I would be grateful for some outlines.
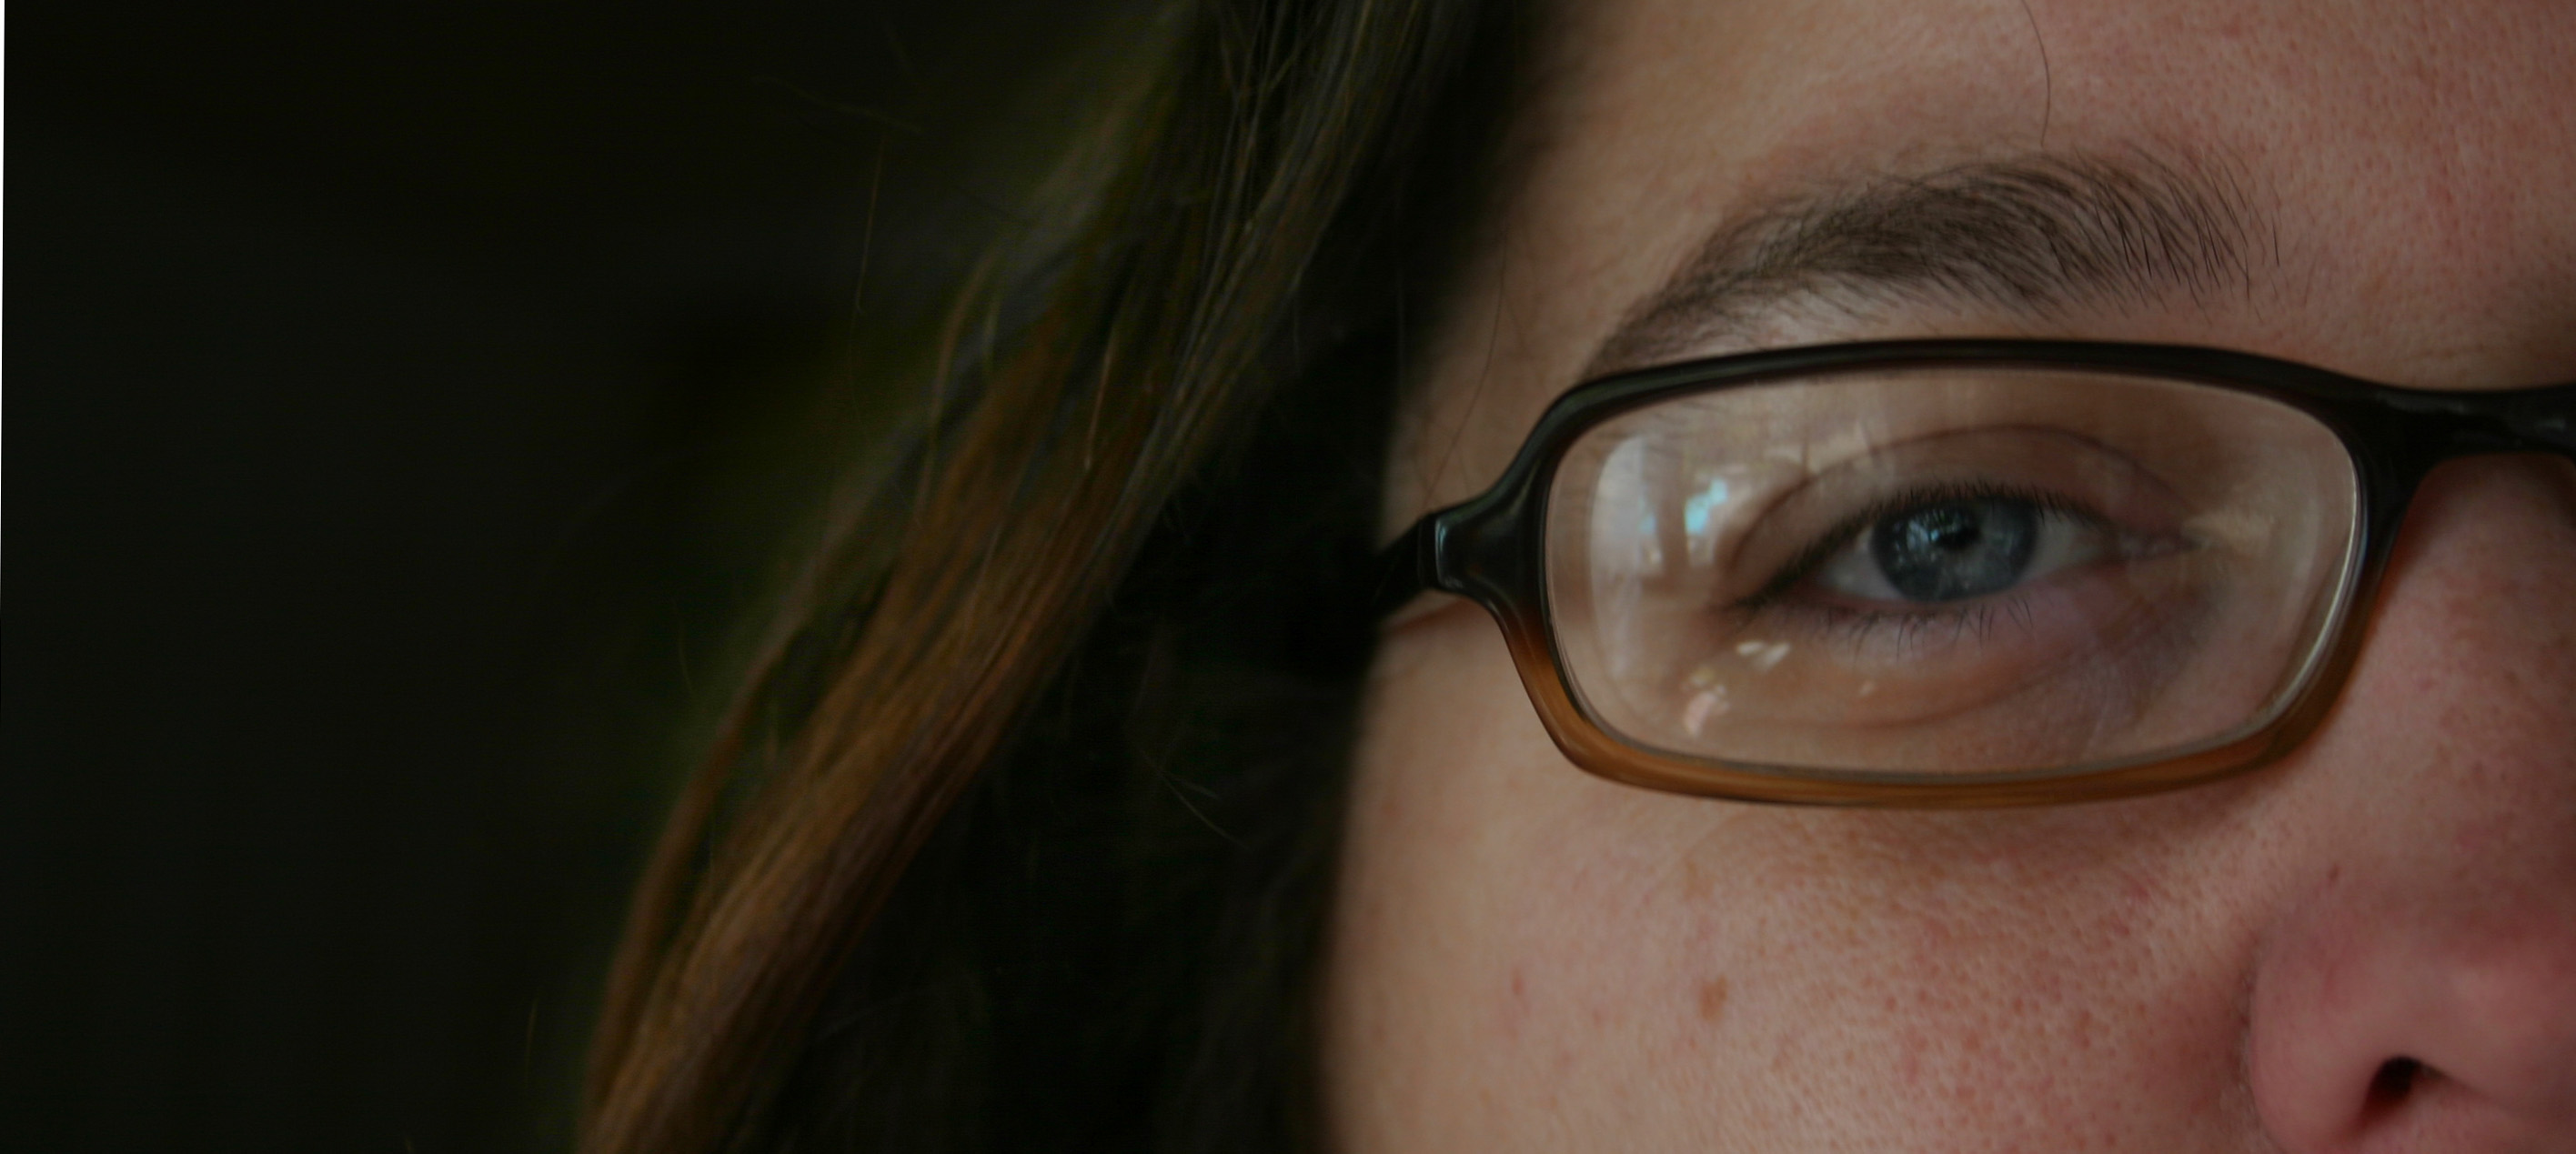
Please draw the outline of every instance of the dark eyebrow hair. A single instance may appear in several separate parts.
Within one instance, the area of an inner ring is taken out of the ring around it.
[[[1757,311],[1800,296],[1862,304],[1898,299],[1953,299],[2037,315],[2078,303],[2143,302],[2183,292],[2197,299],[2215,291],[2251,291],[2253,258],[2271,256],[2272,230],[2227,166],[2168,163],[2134,152],[2124,156],[2046,156],[1962,165],[1924,174],[1880,176],[1852,185],[1780,198],[1722,224],[1662,287],[1638,303],[1593,356],[1586,378],[1666,361],[1741,326]]]

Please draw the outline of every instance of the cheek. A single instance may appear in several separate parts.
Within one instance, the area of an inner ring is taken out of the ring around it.
[[[1974,1135],[2111,1133],[2149,1118],[2221,1120],[2209,1107],[2233,1070],[2222,1059],[2237,1016],[2242,932],[2195,898],[2193,880],[2125,848],[2220,836],[2205,802],[1947,817],[1776,809],[1658,795],[1593,779],[1565,763],[1540,728],[1490,624],[1467,613],[1407,631],[1383,653],[1355,781],[1327,1005],[1326,1080],[1336,1126],[1347,1150],[1786,1149],[1824,1138],[1921,1149],[1926,1122]]]
[[[1641,1102],[1690,1092],[1692,1058],[1738,1015],[1729,977],[1704,963],[1722,928],[1701,884],[1695,900],[1680,865],[1700,823],[1675,819],[1704,807],[1598,781],[1566,764],[1541,729],[1491,624],[1470,613],[1425,622],[1385,646],[1357,767],[1332,959],[1326,1061],[1336,1119],[1353,1150],[1585,1148],[1606,1132],[1635,1135],[1658,1114]]]

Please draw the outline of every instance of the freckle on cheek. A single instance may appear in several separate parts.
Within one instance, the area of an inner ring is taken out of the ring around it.
[[[1702,983],[1698,990],[1697,1003],[1698,1013],[1704,1021],[1713,1025],[1721,1019],[1730,994],[1730,985],[1724,977],[1717,977]]]
[[[1523,1023],[1528,1013],[1528,1003],[1524,974],[1515,966],[1510,975],[1507,994],[1498,1010],[1496,1026],[1502,1038],[1516,1041],[1521,1035]]]
[[[1684,862],[1681,892],[1684,899],[1695,903],[1709,899],[1715,891],[1715,882],[1709,870],[1695,859]]]

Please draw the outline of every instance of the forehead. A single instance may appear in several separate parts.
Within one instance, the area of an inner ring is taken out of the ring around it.
[[[1389,513],[1397,518],[1471,494],[1493,475],[1548,400],[1574,382],[1604,337],[1717,228],[1771,200],[1847,182],[2004,157],[2138,152],[2223,170],[2267,221],[2245,299],[2061,320],[2047,334],[2231,345],[2414,385],[2503,385],[2566,377],[2576,360],[2576,52],[2576,6],[2544,0],[2496,4],[2070,0],[1578,0],[1553,12],[1532,97],[1516,130],[1518,164],[1479,261],[1446,311],[1398,453]],[[2029,330],[1997,316],[1904,315],[1887,331],[1788,331],[1782,341]]]

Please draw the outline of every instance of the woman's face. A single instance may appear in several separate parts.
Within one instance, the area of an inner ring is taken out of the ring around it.
[[[2147,799],[2047,809],[1951,813],[1790,809],[1660,795],[1591,778],[1567,764],[1540,727],[1493,623],[1465,602],[1418,606],[1383,638],[1357,772],[1327,1000],[1326,1082],[1338,1141],[1356,1154],[1469,1150],[2576,1150],[2576,469],[2558,459],[2487,457],[2444,466],[2415,500],[2339,708],[2291,759],[2231,781]],[[1582,0],[1560,6],[1483,255],[1443,318],[1397,450],[1387,532],[1488,485],[1547,403],[1591,368],[1791,344],[1927,334],[2077,337],[2229,346],[2426,388],[2502,387],[2576,378],[2576,6],[2558,2],[1991,0]],[[1922,291],[1799,293],[1756,300],[1726,326],[1624,352],[1603,342],[1717,231],[1782,203],[1969,165],[2056,157],[2190,175],[2243,206],[2236,274],[2224,282],[2011,308]]]

